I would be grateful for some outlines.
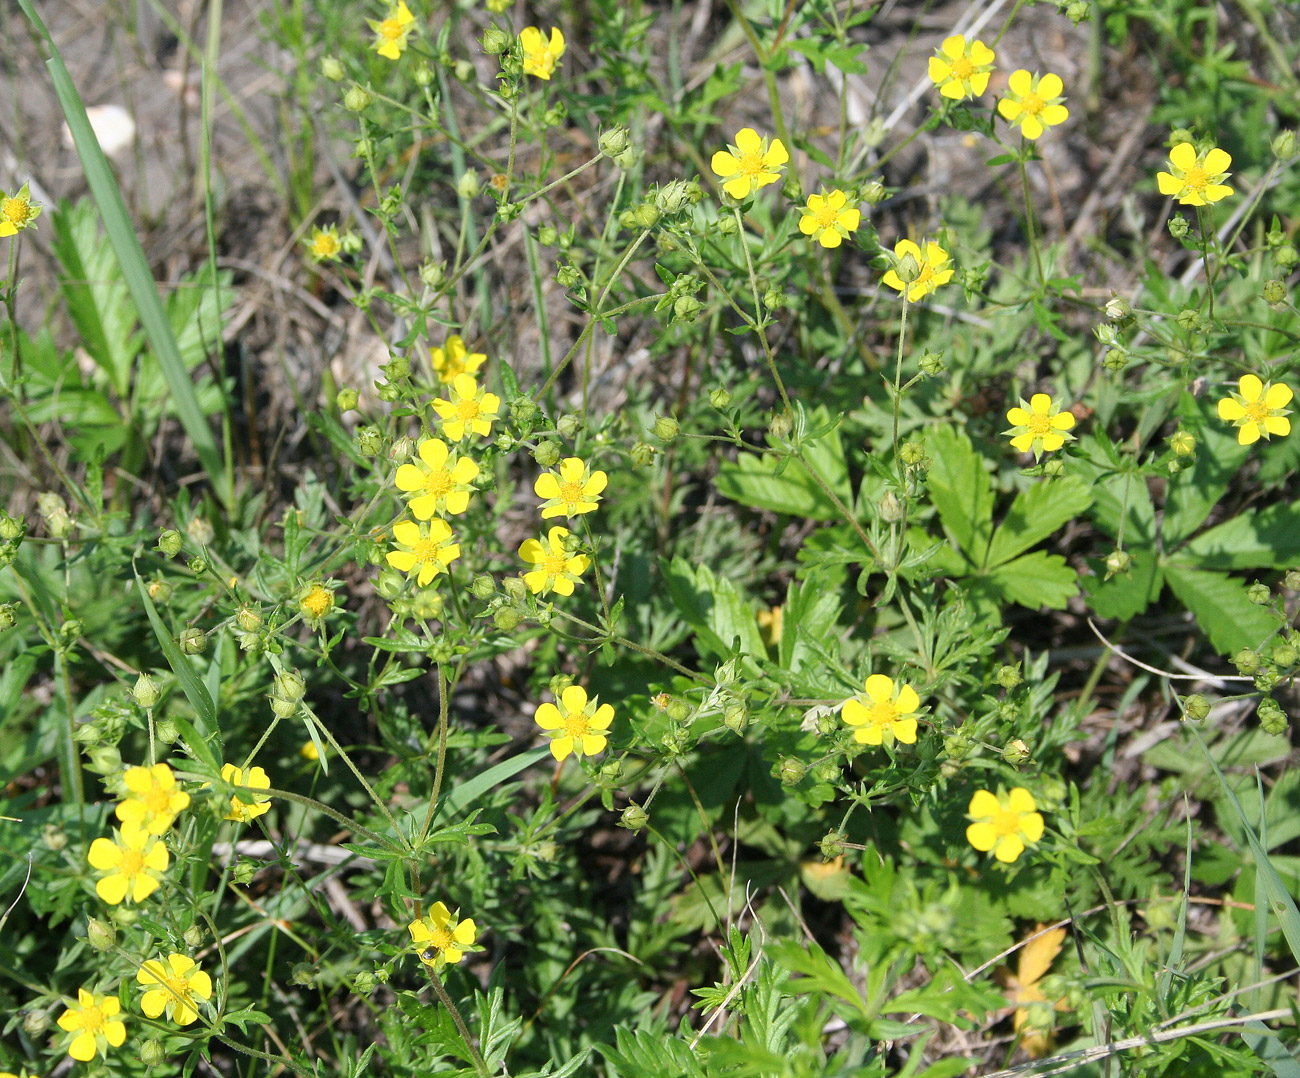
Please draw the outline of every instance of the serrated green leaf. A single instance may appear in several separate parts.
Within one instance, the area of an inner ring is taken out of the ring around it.
[[[983,575],[983,579],[1006,599],[1031,609],[1065,609],[1069,599],[1078,594],[1078,581],[1076,571],[1068,565],[1062,556],[1035,551],[994,568]]]
[[[1300,503],[1274,505],[1258,513],[1244,512],[1204,532],[1184,545],[1170,560],[1174,564],[1206,569],[1288,568],[1300,562]]]
[[[1161,530],[1164,549],[1169,552],[1194,533],[1209,515],[1214,506],[1223,496],[1250,452],[1250,447],[1239,445],[1232,431],[1209,417],[1208,406],[1202,407],[1188,393],[1180,404],[1179,411],[1188,427],[1194,429],[1200,443],[1194,462],[1168,481]]]
[[[939,514],[945,533],[976,567],[983,566],[992,530],[993,491],[982,457],[975,451],[967,435],[951,427],[935,427],[928,434],[925,442],[932,461],[928,476],[930,497]]]
[[[1165,567],[1165,578],[1173,592],[1194,616],[1213,646],[1222,654],[1231,654],[1243,648],[1259,646],[1277,627],[1277,622],[1261,607],[1248,601],[1245,587],[1238,581],[1221,573],[1199,570],[1171,564]]]
[[[989,546],[986,565],[996,566],[1027,550],[1088,509],[1093,499],[1091,488],[1075,475],[1055,480],[1038,482],[1017,495],[1009,511],[994,533]]]
[[[661,569],[670,596],[681,614],[696,632],[697,640],[718,658],[729,659],[737,650],[746,660],[746,667],[752,672],[757,671],[753,660],[765,658],[767,652],[757,625],[756,614],[750,602],[742,597],[730,580],[716,576],[704,565],[694,566],[679,556],[670,563],[661,563]]]
[[[771,453],[760,456],[742,452],[735,464],[725,463],[720,467],[716,482],[717,489],[726,497],[747,506],[819,520],[840,519],[839,511],[808,469],[814,469],[816,474],[846,507],[852,507],[852,491],[842,445],[836,424],[824,407],[810,413],[809,422],[814,429],[821,425],[827,429],[820,436],[807,439],[800,450],[807,463],[788,455]]]

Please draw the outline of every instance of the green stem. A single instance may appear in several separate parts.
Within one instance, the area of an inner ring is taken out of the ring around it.
[[[1027,178],[1027,172],[1023,155],[1018,156],[1018,166],[1021,182],[1025,208],[1027,236],[1033,255],[1036,272],[1041,292],[1045,289],[1045,277],[1041,257]]]

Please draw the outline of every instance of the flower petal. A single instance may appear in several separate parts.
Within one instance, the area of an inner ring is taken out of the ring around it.
[[[534,484],[534,491],[537,496],[545,500],[558,499],[561,493],[560,483],[556,476],[548,471],[538,476]]]
[[[917,739],[917,720],[910,718],[904,718],[893,721],[890,728],[895,738],[903,744],[914,744]]]
[[[765,166],[769,168],[778,168],[789,162],[789,155],[780,138],[773,140],[769,150],[764,159]]]
[[[564,718],[554,704],[547,702],[540,705],[536,710],[534,716],[535,723],[543,730],[553,730],[562,728],[564,724]]]
[[[1022,136],[1030,140],[1035,140],[1041,136],[1045,129],[1042,123],[1035,117],[1026,115],[1021,122],[1021,132]]]
[[[1174,196],[1180,194],[1184,186],[1184,182],[1167,172],[1157,172],[1157,185],[1160,194],[1167,196]]]
[[[986,852],[992,849],[997,842],[997,832],[991,823],[977,822],[969,825],[966,830],[967,841],[978,851]]]
[[[107,871],[117,867],[120,863],[122,858],[121,850],[108,838],[99,837],[92,842],[87,854],[87,859],[92,868],[102,871]]]
[[[584,712],[588,703],[588,696],[585,690],[581,686],[571,685],[563,690],[560,698],[564,708],[571,716]]]
[[[614,710],[611,704],[601,704],[596,710],[589,720],[589,727],[594,730],[601,731],[607,730],[611,724],[614,717]]]
[[[1030,409],[1034,414],[1042,416],[1048,415],[1051,411],[1052,407],[1052,399],[1050,395],[1043,393],[1036,393],[1031,397],[1030,404]]]
[[[96,1040],[93,1034],[83,1031],[74,1038],[69,1046],[68,1052],[73,1059],[83,1062],[92,1060],[96,1053]]]
[[[1039,97],[1045,100],[1060,97],[1064,89],[1063,82],[1059,76],[1050,72],[1043,75],[1039,82],[1037,90]]]
[[[140,1000],[141,1008],[146,1017],[157,1019],[165,1009],[167,1001],[171,998],[168,992],[163,989],[155,989],[145,993]]]
[[[1231,156],[1225,151],[1216,147],[1211,149],[1206,153],[1203,166],[1208,173],[1215,175],[1225,173],[1230,169],[1232,162]]]
[[[582,736],[581,740],[583,752],[587,755],[595,755],[603,752],[607,744],[607,738],[601,734],[595,733],[590,733]]]
[[[1182,173],[1186,172],[1195,167],[1197,162],[1197,156],[1194,146],[1190,143],[1179,143],[1171,148],[1169,152],[1169,160],[1175,169]]]
[[[1031,812],[1023,815],[1020,824],[1020,833],[1027,842],[1037,842],[1043,835],[1045,826],[1042,815],[1036,812]]]
[[[404,464],[399,467],[394,479],[395,484],[400,491],[410,492],[422,489],[425,483],[426,473],[412,464]]]
[[[711,161],[711,168],[718,176],[727,177],[736,174],[740,169],[739,159],[726,150],[714,152]]]
[[[737,132],[734,144],[741,152],[746,154],[762,152],[762,139],[754,129],[746,127]]]
[[[1019,98],[1031,93],[1033,89],[1031,73],[1023,68],[1013,72],[1009,77],[1008,84],[1010,91]]]
[[[1271,435],[1285,436],[1289,434],[1291,429],[1291,424],[1288,418],[1278,416],[1271,416],[1265,418],[1263,425],[1266,432]]]
[[[968,809],[968,815],[975,818],[988,817],[1000,812],[1002,807],[997,798],[992,792],[985,790],[979,790],[972,796]]]
[[[872,702],[877,704],[893,699],[895,688],[893,680],[884,674],[873,674],[866,679],[865,686],[865,693]]]
[[[394,524],[392,530],[395,541],[407,547],[413,547],[420,542],[422,537],[419,525],[409,520],[401,520]]]
[[[1064,123],[1069,117],[1069,109],[1062,105],[1047,105],[1041,111],[1038,116],[1044,125],[1055,126]]]
[[[869,712],[861,701],[855,698],[851,698],[844,703],[840,712],[842,720],[850,726],[860,726],[868,722]]]
[[[1025,847],[1023,841],[1016,835],[1005,835],[1000,838],[994,851],[995,858],[999,861],[1005,863],[1011,863],[1018,859]]]
[[[1011,123],[1015,123],[1017,117],[1021,114],[1022,110],[1019,103],[1010,98],[1000,98],[997,104],[997,111],[1004,119]]]
[[[1037,806],[1032,795],[1025,787],[1014,787],[1009,792],[1005,804],[1007,810],[1019,813],[1030,813],[1035,811]]]
[[[574,746],[574,738],[567,736],[552,739],[549,746],[551,754],[557,761],[562,762],[573,752]]]
[[[905,715],[916,711],[920,704],[920,699],[914,688],[908,684],[904,683],[899,687],[896,703],[896,707],[899,713]]]
[[[1031,415],[1027,410],[1021,407],[1013,407],[1007,413],[1007,421],[1016,426],[1025,426],[1031,421]]]
[[[1284,408],[1292,401],[1294,394],[1290,387],[1282,383],[1270,385],[1266,392],[1264,400],[1267,408],[1271,410],[1278,410]]]
[[[966,51],[966,41],[963,35],[953,35],[945,38],[940,47],[941,52],[950,59],[955,60],[963,56]]]
[[[1241,396],[1249,403],[1253,403],[1259,400],[1263,392],[1263,383],[1255,374],[1245,374],[1239,380],[1238,386]]]
[[[128,880],[126,876],[120,873],[104,877],[96,883],[96,892],[103,901],[110,905],[120,904],[126,897],[128,889]]]
[[[1228,422],[1234,422],[1242,418],[1245,414],[1245,410],[1242,404],[1233,398],[1221,398],[1218,403],[1218,417]]]

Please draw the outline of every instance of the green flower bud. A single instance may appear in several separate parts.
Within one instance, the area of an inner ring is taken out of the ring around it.
[[[841,765],[834,759],[826,759],[815,765],[812,772],[814,781],[821,783],[832,783],[841,775]]]
[[[936,353],[925,351],[919,361],[919,368],[926,376],[935,377],[942,373],[946,370],[942,353]]]
[[[1271,657],[1273,664],[1281,669],[1287,669],[1295,665],[1300,655],[1295,645],[1288,642],[1276,645],[1273,649]]]
[[[657,451],[653,445],[639,440],[631,447],[630,454],[632,462],[635,466],[642,467],[649,466],[653,461]]]
[[[1117,373],[1125,369],[1129,362],[1130,356],[1126,349],[1122,347],[1114,347],[1106,350],[1103,356],[1102,365],[1105,370],[1113,373]]]
[[[712,228],[720,235],[726,236],[733,235],[737,232],[738,226],[734,216],[728,214],[721,216],[713,223]]]
[[[682,180],[674,180],[660,188],[655,195],[655,206],[662,213],[668,215],[675,215],[689,206],[691,202],[689,182]]]
[[[614,158],[623,153],[628,149],[630,142],[628,128],[621,126],[617,126],[601,133],[598,140],[598,146],[600,153],[608,157]]]
[[[203,630],[196,627],[191,627],[182,631],[178,640],[178,645],[183,653],[189,655],[201,654],[206,648],[206,635]]]
[[[372,426],[366,426],[358,429],[354,436],[354,441],[359,451],[366,456],[377,456],[381,451],[383,442],[381,434],[378,429]]]
[[[258,870],[258,865],[248,860],[241,859],[232,867],[232,878],[236,885],[246,887],[251,883]]]
[[[1208,715],[1211,709],[1211,702],[1203,694],[1195,693],[1182,698],[1181,702],[1183,713],[1187,719],[1198,722],[1203,721]]]
[[[519,396],[510,404],[510,413],[513,420],[522,425],[530,424],[537,414],[537,406],[531,398],[524,396]]]
[[[67,832],[57,824],[49,823],[42,828],[41,838],[45,847],[54,852],[59,852],[67,846],[68,838]]]
[[[748,713],[746,707],[741,703],[736,703],[727,707],[724,712],[723,722],[730,730],[739,735],[745,728],[748,722]]]
[[[97,774],[104,775],[114,774],[122,769],[122,759],[119,751],[115,745],[100,745],[92,746],[87,753],[88,760],[86,765],[87,769]]]
[[[791,433],[793,426],[792,418],[787,414],[783,412],[774,414],[769,423],[768,431],[772,438],[779,441],[785,438]]]
[[[493,621],[496,628],[501,631],[507,633],[512,631],[518,626],[522,619],[520,612],[511,606],[500,606],[493,613]]]
[[[344,412],[356,409],[359,401],[359,394],[357,390],[353,388],[343,388],[336,395],[336,406],[340,412]]]
[[[967,733],[959,729],[947,736],[944,741],[943,748],[944,755],[955,760],[965,759],[970,754],[974,747],[974,741]]]
[[[374,992],[377,987],[378,982],[374,974],[368,971],[360,971],[354,978],[353,985],[354,991],[361,996],[368,996]]]
[[[537,232],[537,239],[538,243],[544,246],[554,246],[558,241],[558,233],[555,227],[550,225],[544,225],[539,228]]]
[[[1112,321],[1122,321],[1130,316],[1132,310],[1130,300],[1115,293],[1105,306],[1105,316]]]
[[[306,690],[305,680],[294,670],[285,670],[274,677],[274,694],[287,702],[298,702],[304,698]]]
[[[116,943],[116,931],[112,925],[91,916],[87,924],[87,941],[92,949],[101,953],[112,949]]]
[[[432,620],[438,618],[442,613],[444,601],[442,596],[434,586],[417,591],[410,599],[410,615],[421,620]]]
[[[137,681],[131,692],[132,697],[138,705],[144,708],[152,708],[158,701],[160,697],[160,691],[156,683],[148,674],[141,672],[138,677]]]
[[[24,538],[26,531],[25,518],[21,515],[15,519],[4,510],[0,510],[0,540],[9,543],[19,543]]]
[[[1262,729],[1270,735],[1279,736],[1286,732],[1288,725],[1288,720],[1286,714],[1278,703],[1269,696],[1259,702],[1257,709],[1257,714]]]
[[[17,621],[17,609],[20,604],[14,603],[4,603],[0,605],[0,631],[4,631],[14,627]]]
[[[201,556],[195,556],[188,561],[187,565],[190,571],[196,576],[203,576],[208,570],[209,564],[207,560]]]
[[[1182,239],[1189,233],[1189,224],[1186,218],[1180,215],[1175,215],[1168,222],[1168,230],[1171,236],[1176,239]]]
[[[321,58],[320,71],[323,77],[332,82],[338,82],[342,80],[345,74],[343,66],[335,57],[328,55]]]
[[[860,200],[874,206],[883,201],[887,196],[887,190],[879,180],[871,180],[860,189]]]
[[[409,378],[410,372],[409,360],[402,356],[393,356],[389,361],[381,366],[381,371],[390,382],[398,382]],[[410,441],[410,439],[398,439],[399,443],[403,441]]]
[[[521,578],[517,577],[505,577],[502,582],[502,588],[512,601],[517,603],[522,602],[526,599],[528,592],[527,586]]]
[[[1286,589],[1293,592],[1300,592],[1300,569],[1292,569],[1287,571],[1284,577],[1283,584]]]
[[[22,1029],[32,1037],[39,1037],[49,1028],[49,1017],[46,1012],[38,1010],[27,1011],[23,1018]]]
[[[200,546],[211,545],[215,537],[214,527],[205,517],[195,516],[186,524],[186,533],[193,542]]]
[[[633,227],[641,229],[648,229],[653,228],[660,218],[661,214],[654,204],[644,202],[631,209]]]
[[[1023,681],[1020,665],[1016,664],[1007,664],[999,666],[995,674],[995,680],[1003,689],[1010,690],[1015,688]]]
[[[831,861],[843,855],[846,851],[847,834],[836,830],[831,830],[819,840],[818,847],[825,861]]]
[[[885,493],[877,504],[877,511],[883,521],[887,523],[896,523],[902,519],[905,513],[905,505],[891,489]]]
[[[780,292],[775,289],[769,289],[763,294],[761,302],[764,306],[770,310],[775,310],[782,306],[785,302],[785,298]]]
[[[492,22],[486,29],[481,40],[484,51],[487,55],[499,55],[508,49],[511,44],[511,35]]]
[[[615,783],[622,777],[624,770],[623,762],[619,759],[616,758],[607,760],[600,766],[599,773],[602,780],[608,783]]]
[[[346,91],[343,100],[344,108],[351,112],[358,113],[365,111],[373,101],[372,95],[364,88],[359,85],[355,84]]]
[[[655,419],[653,427],[655,436],[666,442],[671,442],[678,436],[680,428],[677,420],[671,416],[660,416]]]
[[[787,756],[780,759],[773,773],[784,785],[791,786],[796,785],[802,781],[807,771],[806,765],[799,759]]]
[[[715,409],[722,410],[726,409],[730,404],[732,400],[732,396],[728,390],[722,387],[718,387],[711,390],[709,394],[710,403]]]
[[[494,580],[489,574],[480,574],[473,579],[471,586],[471,593],[480,600],[489,600],[496,592],[496,585]]]
[[[566,440],[572,440],[582,428],[582,418],[574,414],[567,414],[560,417],[556,424],[557,433]]]
[[[635,833],[645,827],[648,822],[648,815],[643,807],[633,802],[626,807],[620,817],[619,825]]]
[[[1240,674],[1247,676],[1255,674],[1260,668],[1259,659],[1254,650],[1247,648],[1243,648],[1233,657],[1232,661]]]
[[[1001,754],[1003,759],[1008,763],[1017,767],[1031,759],[1030,749],[1022,739],[1013,739],[1004,746]]]
[[[148,584],[146,589],[151,600],[158,604],[166,604],[171,598],[173,591],[172,585],[167,581],[160,579],[154,579]]]
[[[201,947],[205,939],[205,934],[202,928],[196,924],[191,924],[184,932],[182,936],[183,940],[188,948],[192,950],[196,950]]]
[[[180,735],[176,724],[172,719],[164,718],[155,722],[155,734],[158,740],[166,744],[171,744],[177,741]]]
[[[290,979],[291,983],[297,986],[310,987],[316,983],[316,972],[312,965],[303,961],[294,965],[291,970]]]
[[[1091,18],[1090,0],[1070,0],[1064,10],[1066,17],[1070,19],[1073,25],[1077,26]]]
[[[167,1055],[165,1047],[161,1041],[153,1037],[141,1043],[139,1050],[141,1062],[147,1067],[152,1068],[165,1062]]]
[[[695,322],[703,308],[703,304],[692,295],[684,295],[677,298],[673,303],[673,322],[689,323]]]
[[[380,573],[376,581],[376,589],[384,599],[391,601],[397,598],[403,590],[405,581],[404,576],[396,570],[389,568],[385,568]]]
[[[1283,130],[1273,137],[1271,148],[1274,155],[1280,162],[1288,162],[1296,156],[1297,150],[1297,142],[1295,130]]]
[[[1300,254],[1294,245],[1286,244],[1277,248],[1273,254],[1273,260],[1275,264],[1281,271],[1289,273],[1300,261]]]
[[[237,611],[235,615],[235,622],[239,629],[245,632],[255,632],[259,630],[264,622],[259,609],[256,604],[245,602]]]
[[[1179,127],[1172,129],[1167,140],[1166,145],[1171,148],[1176,145],[1182,143],[1189,143],[1194,141],[1193,133],[1188,129]]]
[[[581,272],[571,263],[562,264],[557,270],[556,277],[557,282],[562,288],[570,289],[579,285],[582,280]]]
[[[83,628],[83,622],[78,618],[74,617],[70,617],[60,625],[60,635],[63,641],[70,644],[78,640],[82,636]]]
[[[475,77],[475,68],[470,61],[462,59],[456,61],[453,66],[453,73],[456,80],[464,84],[469,84]],[[419,75],[424,75],[426,79],[432,79],[432,73],[426,65],[417,71],[417,83],[422,84]]]
[[[895,259],[895,271],[900,281],[906,284],[914,283],[919,278],[921,270],[920,263],[914,254],[909,251],[900,258]]]
[[[183,538],[176,529],[165,529],[160,532],[157,544],[159,551],[169,558],[173,558],[181,551],[183,544]]]
[[[464,199],[473,199],[481,193],[481,181],[478,172],[471,169],[464,172],[457,181],[456,188],[458,195]]]
[[[1132,560],[1130,555],[1122,550],[1114,550],[1105,559],[1106,569],[1105,579],[1109,580],[1115,575],[1129,572]]]
[[[664,710],[670,720],[675,723],[682,723],[692,716],[694,709],[686,701],[673,697],[668,702]]]
[[[924,472],[928,470],[930,462],[925,452],[923,444],[917,441],[909,440],[900,447],[900,458],[906,467]]]
[[[544,440],[539,442],[532,455],[537,464],[545,468],[551,467],[559,461],[561,454],[561,449],[558,443],[550,440]]]
[[[1171,449],[1177,456],[1184,457],[1190,456],[1195,452],[1196,444],[1196,438],[1192,433],[1184,430],[1178,430],[1170,437],[1169,442]]]
[[[67,539],[73,531],[73,523],[63,500],[58,494],[51,492],[42,492],[37,497],[38,512],[50,537],[59,540]]]
[[[1249,601],[1257,605],[1265,605],[1269,603],[1271,598],[1271,592],[1267,585],[1257,581],[1247,588],[1247,597]]]
[[[1287,290],[1284,282],[1277,279],[1270,279],[1262,285],[1262,295],[1265,301],[1271,305],[1276,306],[1286,305],[1287,297]]]

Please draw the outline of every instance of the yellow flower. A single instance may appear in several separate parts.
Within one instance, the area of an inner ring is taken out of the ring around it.
[[[1067,433],[1075,424],[1075,416],[1068,411],[1060,411],[1049,394],[1037,393],[1027,403],[1022,398],[1018,407],[1014,407],[1007,412],[1007,419],[1013,426],[1002,433],[1011,435],[1010,444],[1019,452],[1033,452],[1036,460],[1044,453],[1061,449],[1067,440],[1073,440],[1073,435]]]
[[[1068,999],[1061,998],[1052,1003],[1046,999],[1039,982],[1049,971],[1052,962],[1060,952],[1066,933],[1063,927],[1044,932],[1045,926],[1038,923],[1030,934],[1031,938],[1021,949],[1016,973],[1005,970],[1003,978],[1007,998],[1015,1007],[1012,1030],[1020,1035],[1020,1045],[1033,1058],[1041,1058],[1052,1047],[1051,1023],[1053,1010],[1068,1010]]]
[[[307,588],[300,597],[299,602],[300,609],[307,620],[314,623],[322,621],[334,608],[334,593],[318,583]]]
[[[455,515],[463,514],[467,510],[472,490],[472,483],[479,473],[479,465],[468,456],[452,456],[446,443],[437,439],[425,439],[419,443],[417,451],[423,466],[407,463],[398,468],[395,478],[396,487],[403,492],[417,495],[409,500],[411,512],[418,520],[427,520],[439,513]]]
[[[471,919],[458,920],[454,918],[444,903],[440,901],[431,906],[426,917],[411,922],[407,927],[422,962],[436,970],[447,964],[457,964],[462,960],[465,950],[473,945],[477,935],[476,923]]]
[[[978,97],[986,91],[995,58],[993,50],[978,40],[968,43],[962,34],[946,38],[929,62],[929,76],[939,89],[941,96],[956,100]]]
[[[168,867],[170,858],[166,847],[159,839],[137,826],[126,825],[120,830],[116,841],[101,837],[91,843],[87,855],[90,866],[105,875],[96,883],[97,894],[106,904],[117,905],[124,901],[141,902],[158,888],[161,875]]]
[[[846,724],[856,727],[855,742],[877,746],[882,744],[886,732],[905,745],[916,743],[917,720],[911,716],[920,706],[919,696],[909,684],[901,683],[897,687],[892,679],[885,675],[873,674],[866,679],[864,693],[849,699],[842,707],[841,716]]]
[[[569,457],[561,461],[558,471],[548,470],[537,477],[534,485],[535,495],[545,500],[540,513],[544,520],[562,515],[568,517],[588,513],[597,508],[601,493],[607,485],[607,474],[601,470],[593,471],[578,457]]]
[[[439,399],[432,402],[432,406],[442,422],[442,433],[451,441],[460,441],[470,433],[486,436],[490,436],[492,423],[497,420],[501,398],[479,386],[470,374],[461,373],[452,380],[449,399]]]
[[[270,789],[270,780],[264,769],[259,766],[250,768],[246,777],[243,770],[230,763],[222,765],[220,775],[223,780],[233,786],[244,786],[255,789]],[[231,796],[230,810],[223,819],[244,823],[249,823],[257,817],[269,811],[271,804],[269,798],[257,797],[247,804],[237,796]]]
[[[320,753],[315,743],[311,741],[307,741],[300,746],[299,753],[300,757],[309,762],[317,762],[320,758]]]
[[[42,207],[30,200],[29,187],[25,184],[13,197],[7,196],[0,192],[0,238],[10,237],[31,226],[41,213]]]
[[[1262,436],[1267,440],[1273,435],[1286,436],[1291,430],[1287,406],[1295,396],[1288,385],[1263,382],[1252,373],[1239,378],[1238,392],[1230,392],[1230,396],[1218,401],[1218,416],[1238,427],[1238,440],[1241,445],[1253,444]]]
[[[330,225],[323,229],[314,227],[309,239],[305,241],[310,256],[315,262],[332,261],[339,257],[343,249],[343,244],[338,234],[336,226]]]
[[[1161,194],[1176,197],[1182,205],[1201,206],[1216,202],[1234,193],[1234,189],[1224,184],[1232,159],[1224,150],[1214,147],[1199,154],[1191,143],[1180,143],[1171,148],[1169,155],[1170,172],[1157,172],[1158,187]]]
[[[933,292],[940,286],[951,280],[955,273],[947,252],[936,243],[924,241],[924,254],[919,244],[905,238],[896,244],[894,250],[894,266],[883,277],[884,284],[900,292],[906,288],[908,302],[914,302]]]
[[[745,128],[736,133],[734,144],[725,151],[714,152],[711,162],[712,171],[725,180],[722,186],[726,193],[736,199],[744,199],[757,189],[778,181],[782,167],[790,158],[780,139],[773,139],[769,148],[766,139],[760,137],[753,128]]]
[[[543,36],[537,27],[527,27],[520,34],[519,38],[523,56],[523,72],[545,80],[550,79],[560,58],[565,50],[564,36],[559,29],[552,27],[549,42]]]
[[[783,623],[783,609],[782,605],[776,605],[767,610],[758,610],[756,619],[760,634],[766,646],[771,647],[778,647],[782,639]]]
[[[607,744],[606,733],[614,716],[614,710],[610,704],[599,705],[598,696],[589,700],[585,690],[578,686],[569,686],[560,694],[558,707],[552,703],[543,703],[536,708],[534,720],[550,739],[550,752],[557,761],[564,761],[571,753],[580,757],[603,752]]]
[[[849,234],[858,228],[860,221],[860,211],[856,208],[846,206],[847,196],[842,190],[837,190],[809,195],[799,223],[800,230],[804,235],[813,236],[826,248],[837,248]]]
[[[1020,125],[1022,136],[1033,141],[1039,138],[1047,127],[1059,125],[1069,117],[1068,109],[1060,103],[1062,99],[1063,82],[1057,75],[1050,73],[1040,76],[1031,76],[1027,70],[1016,70],[1010,77],[1008,95],[998,101],[998,113],[1012,125]]]
[[[408,575],[419,572],[416,578],[419,587],[426,587],[439,573],[446,572],[448,564],[460,556],[459,544],[451,542],[452,530],[445,520],[435,517],[426,524],[420,524],[410,521],[399,521],[393,527],[394,539],[401,549],[391,550],[385,555],[389,565]]]
[[[392,60],[398,59],[406,47],[408,37],[416,20],[403,0],[394,7],[390,7],[386,17],[381,21],[367,20],[370,27],[375,33],[374,47],[380,56]]]
[[[474,374],[486,360],[486,355],[482,353],[468,353],[462,338],[458,335],[451,335],[446,342],[445,348],[432,348],[430,354],[433,368],[441,383],[450,383],[461,373]]]
[[[68,1053],[73,1059],[83,1062],[93,1059],[97,1051],[106,1057],[108,1046],[119,1047],[125,1042],[125,1026],[123,1020],[114,1018],[121,1010],[120,1002],[116,997],[107,995],[100,996],[79,988],[77,1004],[70,1004],[56,1022],[65,1032],[76,1033],[69,1044]]]
[[[127,769],[123,777],[129,796],[116,806],[115,814],[123,824],[141,828],[155,836],[163,834],[171,825],[177,814],[190,804],[190,795],[180,789],[173,773],[168,765],[161,763],[148,767],[135,766]]]
[[[145,992],[141,999],[141,1009],[148,1018],[155,1019],[164,1013],[181,1026],[189,1025],[198,1019],[197,1000],[210,1001],[213,986],[210,976],[198,968],[194,959],[173,952],[166,958],[166,965],[160,960],[150,960],[143,963],[136,975],[137,983],[146,986],[156,986]]]
[[[1043,817],[1036,810],[1036,804],[1029,791],[1021,787],[1014,787],[1008,794],[995,796],[991,791],[979,790],[973,796],[968,807],[968,817],[973,821],[966,830],[967,839],[976,850],[983,852],[993,851],[995,858],[1004,863],[1014,862],[1025,849],[1026,844],[1035,844],[1045,831]]]
[[[571,595],[580,576],[590,566],[590,559],[585,555],[568,555],[565,550],[565,540],[569,533],[568,529],[555,525],[548,533],[545,545],[537,539],[531,538],[524,541],[517,552],[523,560],[537,567],[521,575],[533,594],[545,594],[552,590],[563,596]]]

